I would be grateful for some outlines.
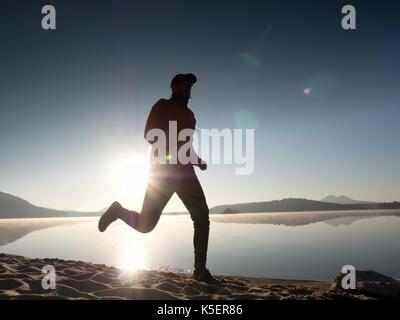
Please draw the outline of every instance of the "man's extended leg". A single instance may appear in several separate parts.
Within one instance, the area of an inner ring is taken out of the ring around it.
[[[202,281],[214,284],[219,284],[217,280],[212,277],[206,267],[207,252],[209,235],[209,228],[210,224],[209,219],[209,210],[203,190],[199,181],[198,180],[193,168],[191,168],[183,171],[181,182],[177,190],[177,194],[184,204],[190,213],[194,226],[194,235],[193,239],[195,260],[194,265],[194,276],[196,280]]]
[[[148,185],[143,203],[141,213],[135,211],[131,211],[124,208],[117,202],[114,202],[106,212],[102,216],[99,221],[99,231],[104,232],[108,226],[118,218],[122,220],[137,231],[144,233],[152,231],[156,225],[164,208],[175,191],[173,183],[170,183],[169,179],[164,177],[161,174],[159,177],[158,172],[152,172]]]

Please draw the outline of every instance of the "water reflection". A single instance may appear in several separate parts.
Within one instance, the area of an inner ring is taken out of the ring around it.
[[[85,222],[85,218],[44,218],[40,219],[0,219],[0,246],[8,244],[13,242],[27,235],[32,232],[61,225],[71,225],[79,223]]]
[[[139,270],[146,269],[146,262],[144,248],[142,242],[136,237],[125,234],[125,235],[121,241],[123,241],[123,247],[120,251],[120,262],[116,265],[121,271],[121,275],[123,276],[132,274]]]
[[[268,213],[254,213],[232,214],[220,214],[212,215],[211,219],[216,222],[229,223],[258,224],[266,224],[290,226],[303,226],[316,223],[323,221],[332,226],[349,225],[358,220],[381,216],[396,216],[400,217],[400,210],[397,209],[393,210],[357,210],[335,211],[302,212],[290,212]]]
[[[269,213],[222,214],[215,214],[210,216],[212,221],[216,222],[227,223],[260,224],[266,224],[290,226],[302,226],[320,222],[324,222],[331,226],[336,227],[343,225],[350,225],[356,221],[379,216],[396,216],[400,217],[400,210],[358,210],[354,211],[332,211],[310,212],[291,212]],[[88,222],[92,222],[98,218],[54,218],[32,219],[0,219],[0,246],[6,245],[16,241],[35,231],[63,225],[73,225]],[[121,265],[125,266],[129,269],[136,269],[135,265],[141,265],[145,262],[139,262],[135,259],[131,259],[128,251],[125,258],[122,258]],[[129,239],[124,242],[132,243],[133,239]]]
[[[297,279],[324,280],[332,280],[344,264],[351,264],[361,269],[372,269],[392,277],[400,277],[400,252],[397,245],[400,241],[400,220],[396,213],[390,211],[391,216],[375,216],[364,214],[353,217],[337,217],[296,227],[273,223],[263,223],[256,219],[256,215],[245,215],[259,223],[218,223],[212,220],[221,216],[212,216],[208,260],[208,267],[217,274]],[[26,232],[27,221],[19,221],[25,235],[10,244],[0,246],[0,252],[38,258],[58,258],[68,260],[78,260],[122,267],[122,275],[132,273],[139,269],[152,269],[163,270],[178,269],[190,271],[193,267],[193,225],[189,216],[167,216],[164,215],[154,231],[148,234],[137,233],[120,221],[115,222],[104,234],[97,231],[97,218],[50,221],[43,220],[34,231]],[[10,221],[1,221],[2,231],[10,231]],[[278,213],[281,218],[293,217],[293,213]],[[305,222],[297,218],[297,223]],[[270,214],[257,214],[266,217]],[[16,221],[14,227],[19,229]],[[388,215],[386,211],[380,214]]]

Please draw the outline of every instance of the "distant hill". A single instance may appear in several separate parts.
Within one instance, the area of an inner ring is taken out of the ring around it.
[[[6,193],[0,192],[0,219],[13,218],[39,218],[62,217],[84,217],[97,216],[101,213],[97,212],[89,212],[67,211],[58,210],[39,207],[32,204],[25,200],[15,196]]]
[[[371,204],[375,202],[363,201],[355,200],[343,195],[339,196],[330,195],[320,200],[322,202],[326,202],[340,204]]]
[[[246,213],[279,212],[287,212],[310,211],[355,210],[378,209],[400,209],[400,202],[382,203],[365,203],[343,204],[331,203],[298,198],[290,198],[286,199],[263,202],[258,202],[234,204],[222,205],[213,207],[210,209],[210,213],[215,214],[222,214],[227,212]]]
[[[400,209],[400,202],[380,203],[356,203],[346,204],[334,203],[297,198],[286,198],[288,199],[261,202],[241,203],[220,205],[210,208],[210,214],[224,214],[247,213],[281,212],[321,211],[329,211],[352,210],[364,210],[371,209],[369,210],[380,209]],[[165,214],[176,215],[189,214],[186,212],[172,212]]]
[[[356,203],[346,204],[334,203],[297,198],[289,198],[287,199],[270,201],[232,204],[221,205],[210,208],[210,214],[217,214],[253,213],[274,212],[288,212],[311,211],[326,211],[380,209],[400,209],[400,202],[380,203]],[[21,198],[8,194],[0,192],[0,219],[13,218],[39,218],[62,217],[85,217],[98,216],[104,211],[91,212],[65,211],[45,208],[36,206]],[[187,212],[171,212],[165,214],[174,215],[187,214]]]

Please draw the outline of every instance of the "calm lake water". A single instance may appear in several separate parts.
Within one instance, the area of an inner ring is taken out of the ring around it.
[[[400,216],[373,216],[341,217],[294,226],[259,222],[256,218],[267,214],[252,214],[248,222],[245,218],[240,222],[216,222],[221,216],[216,214],[211,223],[208,263],[210,270],[217,274],[296,279],[332,280],[344,265],[349,264],[361,269],[372,269],[392,277],[400,278]],[[117,266],[127,270],[146,269],[165,269],[172,268],[173,271],[191,272],[193,260],[193,248],[192,243],[193,227],[189,216],[171,216],[163,215],[154,232],[147,234],[140,234],[119,221],[115,223],[104,233],[97,232],[97,218],[37,219],[15,220],[0,220],[0,252],[20,255],[37,258],[55,258],[79,260]],[[229,216],[223,215],[224,220]]]

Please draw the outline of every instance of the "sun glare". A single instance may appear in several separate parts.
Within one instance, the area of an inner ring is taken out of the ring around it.
[[[146,258],[144,246],[141,238],[140,234],[133,232],[129,229],[124,228],[119,231],[119,236],[122,238],[121,247],[118,251],[119,251],[119,262],[117,266],[120,270],[120,276],[129,276],[135,273],[136,271],[146,269]]]
[[[123,251],[120,263],[118,267],[121,271],[121,275],[129,275],[135,273],[136,271],[145,269],[146,264],[145,261],[145,257],[143,249],[140,245],[138,246],[133,246],[133,245]]]
[[[121,201],[125,202],[127,206],[137,206],[146,189],[149,169],[149,160],[143,155],[139,155],[132,152],[121,152],[113,155],[107,162],[105,173],[107,177],[107,184],[112,194],[112,198]]]

